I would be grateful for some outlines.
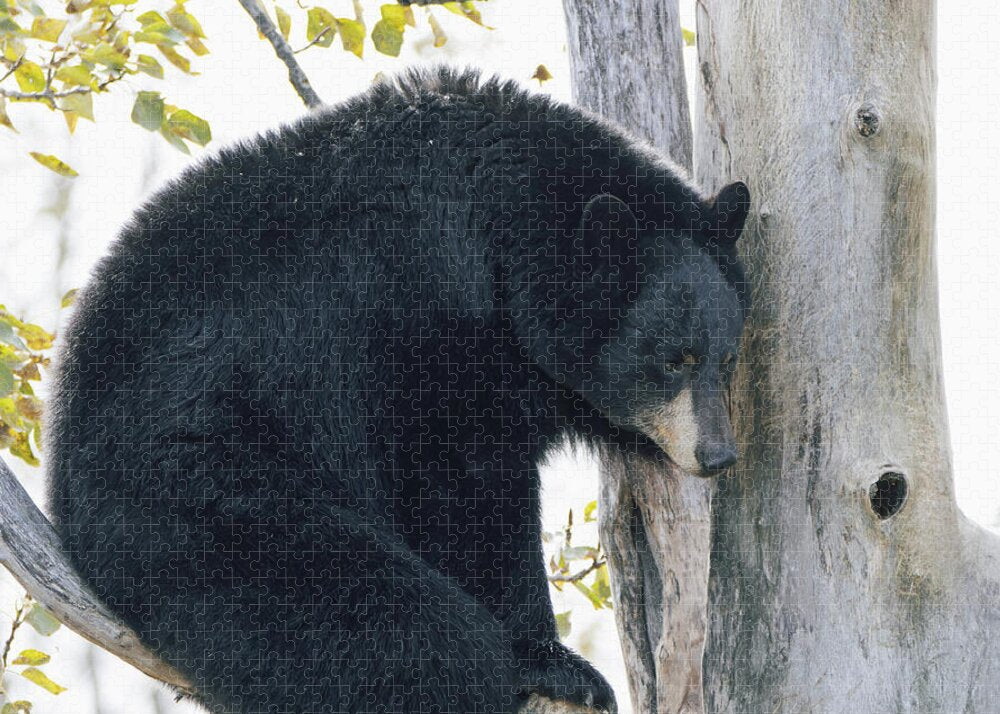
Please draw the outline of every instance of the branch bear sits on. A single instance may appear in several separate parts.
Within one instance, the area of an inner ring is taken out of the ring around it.
[[[50,426],[50,506],[73,563],[101,596],[157,653],[191,679],[206,710],[221,713],[361,712],[508,713],[544,700],[565,701],[584,711],[614,711],[613,691],[596,670],[558,641],[542,554],[538,463],[566,437],[603,449],[637,450],[707,476],[733,464],[736,453],[723,398],[749,299],[734,245],[746,216],[750,194],[737,182],[708,201],[668,164],[622,133],[574,108],[470,71],[442,69],[408,74],[202,161],[153,196],[132,218],[95,272],[67,332]]]

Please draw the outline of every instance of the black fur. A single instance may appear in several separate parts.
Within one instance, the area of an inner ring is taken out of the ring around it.
[[[729,237],[734,222],[631,140],[579,111],[470,72],[414,73],[207,159],[156,194],[136,213],[94,275],[67,333],[50,427],[51,509],[73,562],[103,598],[169,662],[191,677],[205,706],[213,712],[514,712],[529,690],[610,709],[613,693],[598,673],[557,641],[541,549],[538,462],[565,435],[609,448],[657,450],[646,437],[630,429],[629,412],[673,397],[680,382],[656,366],[691,352],[714,359],[735,348],[746,300]]]

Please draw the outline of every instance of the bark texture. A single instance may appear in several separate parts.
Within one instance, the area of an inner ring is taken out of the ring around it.
[[[668,472],[640,460],[614,453],[602,455],[600,531],[609,562],[616,617],[636,714],[695,714],[702,711],[701,666],[706,622],[709,537],[709,483],[676,470]],[[605,0],[565,0],[574,102],[628,130],[685,169],[691,166],[691,124],[684,77],[681,31],[677,3],[648,0],[609,3]]]
[[[734,394],[742,461],[714,494],[709,631],[705,661],[705,705],[714,712],[995,712],[1000,701],[998,541],[966,520],[955,505],[941,371],[934,236],[935,17],[933,0],[818,2],[814,0],[698,1],[699,81],[695,156],[700,184],[711,190],[732,179],[746,179],[756,202],[742,244],[756,302],[743,343],[742,366]]]

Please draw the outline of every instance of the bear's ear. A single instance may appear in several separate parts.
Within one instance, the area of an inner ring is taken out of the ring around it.
[[[637,219],[629,207],[620,199],[610,194],[600,194],[591,198],[585,205],[580,225],[580,248],[588,257],[596,262],[608,262],[612,264],[634,260],[636,249]]]
[[[749,211],[751,200],[749,189],[743,182],[737,181],[726,186],[720,191],[710,205],[707,228],[711,240],[720,244],[725,244],[735,242],[742,231]]]

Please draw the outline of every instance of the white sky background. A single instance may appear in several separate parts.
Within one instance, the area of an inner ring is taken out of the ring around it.
[[[83,285],[90,269],[143,196],[192,160],[130,122],[129,113],[136,90],[159,89],[171,102],[211,121],[215,147],[299,116],[304,111],[280,64],[234,0],[189,0],[189,7],[203,23],[212,53],[193,63],[202,76],[186,77],[169,67],[166,83],[139,75],[94,102],[98,124],[81,121],[71,140],[60,117],[36,106],[14,105],[9,111],[21,134],[0,131],[0,300],[25,317],[50,329],[59,323],[58,299],[68,288]],[[1000,72],[1000,7],[991,0],[943,1],[938,11],[938,249],[944,360],[958,501],[970,518],[993,527],[1000,519],[1000,485],[992,473],[1000,430],[1000,338],[996,329],[1000,315],[1000,248],[993,229],[1000,221],[1000,202],[992,196],[1000,152]],[[450,39],[443,51],[429,48],[427,23],[408,33],[401,59],[386,58],[367,46],[364,62],[338,48],[314,48],[299,56],[319,95],[332,103],[366,87],[377,71],[395,71],[412,62],[445,61],[476,66],[524,81],[543,62],[555,77],[541,88],[560,99],[570,100],[564,22],[559,0],[495,0],[481,7],[492,33],[447,12],[436,12]],[[176,704],[147,678],[63,630],[48,641],[33,641],[55,658],[45,669],[70,690],[56,698],[14,676],[7,678],[13,694],[32,698],[38,714],[168,714],[195,709]],[[584,646],[615,686],[623,711],[630,710],[622,665],[610,612],[596,612],[574,591],[556,598],[555,611],[574,609],[573,643]],[[558,530],[569,508],[579,509],[597,494],[596,470],[590,461],[565,458],[555,460],[545,472],[545,529]],[[61,180],[31,160],[27,151],[57,154],[82,174],[72,182],[67,252],[60,256],[56,222],[43,213]],[[18,589],[0,576],[0,635],[5,635]],[[7,457],[35,498],[41,495],[43,474]],[[326,0],[322,4],[341,15],[350,15],[350,0]],[[693,28],[692,0],[682,0],[684,27]],[[593,542],[597,535],[578,527],[575,542]],[[302,38],[305,13],[296,13],[293,35]],[[378,1],[364,0],[369,23],[377,16]],[[32,646],[32,636],[19,637],[20,646]],[[94,691],[91,666],[101,686]]]

